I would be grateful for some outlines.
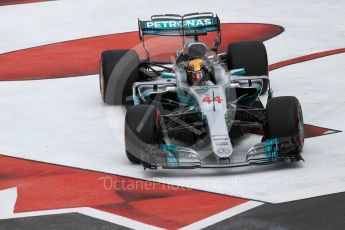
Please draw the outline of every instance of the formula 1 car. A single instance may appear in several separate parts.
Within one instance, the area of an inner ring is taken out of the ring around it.
[[[266,49],[263,43],[256,41],[235,42],[230,44],[226,53],[217,53],[221,40],[220,19],[212,13],[194,13],[181,16],[172,14],[152,16],[148,21],[139,21],[139,36],[147,57],[141,61],[136,50],[107,50],[102,53],[100,61],[100,85],[102,97],[105,103],[115,105],[126,105],[127,110],[125,120],[125,146],[128,159],[133,163],[142,163],[144,168],[155,169],[159,168],[224,168],[303,160],[301,153],[304,142],[304,127],[301,107],[298,99],[292,96],[273,97],[268,75],[268,65]],[[167,36],[181,36],[182,48],[176,54],[173,62],[155,62],[150,59],[150,53],[145,44],[144,35]],[[261,130],[263,134],[262,141],[243,152],[235,152],[234,147],[243,135]],[[212,48],[199,40],[210,32],[216,33]],[[266,107],[261,103],[260,96],[266,93],[268,98]]]

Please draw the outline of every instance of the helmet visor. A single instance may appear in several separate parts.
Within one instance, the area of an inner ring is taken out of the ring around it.
[[[200,81],[202,77],[202,75],[201,71],[194,71],[196,72],[192,72],[192,81]]]

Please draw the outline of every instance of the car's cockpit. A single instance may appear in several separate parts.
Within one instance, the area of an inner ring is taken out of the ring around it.
[[[226,70],[222,64],[224,64],[215,52],[208,48],[204,43],[192,40],[185,44],[183,52],[179,53],[175,62],[179,69],[185,70],[188,84],[191,86],[197,86],[214,85],[218,83],[223,82],[221,79],[217,79],[217,72],[219,68],[223,68],[222,75]],[[219,64],[221,66],[216,66]]]

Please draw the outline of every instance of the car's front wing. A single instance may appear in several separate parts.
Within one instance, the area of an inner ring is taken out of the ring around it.
[[[158,149],[158,151],[154,151],[149,159],[143,163],[145,169],[146,168],[155,169],[159,167],[166,169],[182,169],[205,168],[224,168],[239,167],[255,165],[263,165],[281,162],[289,160],[292,161],[296,161],[303,160],[296,144],[296,137],[287,137],[285,138],[280,138],[270,139],[257,144],[253,147],[249,149],[247,153],[243,153],[246,155],[245,160],[241,162],[235,161],[232,162],[230,158],[226,159],[215,159],[214,163],[203,162],[199,154],[195,151],[193,149],[174,145],[169,145],[161,144]]]

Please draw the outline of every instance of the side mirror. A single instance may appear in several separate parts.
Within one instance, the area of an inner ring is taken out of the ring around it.
[[[213,44],[215,48],[218,48],[220,45],[220,41],[217,37],[215,40],[214,38]]]

